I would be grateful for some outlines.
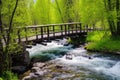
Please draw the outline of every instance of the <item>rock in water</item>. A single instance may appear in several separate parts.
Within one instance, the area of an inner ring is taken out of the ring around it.
[[[32,67],[31,72],[34,72],[32,73],[40,71],[40,68],[38,67]]]
[[[38,63],[34,63],[33,66],[33,67],[37,67],[42,68],[46,66],[46,64],[45,63],[37,62]]]
[[[71,60],[73,59],[73,55],[68,53],[64,56],[66,56],[66,59]]]

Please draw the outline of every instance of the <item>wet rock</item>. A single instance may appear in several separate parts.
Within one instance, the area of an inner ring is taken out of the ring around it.
[[[33,66],[33,67],[37,67],[42,68],[46,66],[46,64],[45,63],[37,62],[38,63],[34,63]]]
[[[38,78],[38,76],[33,73],[30,73],[29,77],[30,76],[32,78]]]
[[[40,71],[40,68],[38,67],[32,67],[31,72],[34,72],[32,73]]]
[[[45,42],[41,42],[42,45],[47,46],[47,43]]]
[[[36,45],[35,41],[34,43],[32,43],[33,46],[37,46]]]
[[[65,43],[67,44],[64,44],[64,46],[69,46],[69,43]]]
[[[24,65],[28,66],[30,63],[29,52],[28,51],[24,51],[23,54],[23,59],[24,63],[23,61]]]
[[[26,48],[32,48],[32,45],[26,45]]]
[[[55,68],[60,69],[64,67],[60,65],[56,65]]]
[[[64,56],[66,56],[66,59],[71,60],[73,59],[73,55],[69,53],[68,53]]]
[[[11,55],[12,59],[12,66],[27,66],[25,67],[29,66],[30,62],[29,53],[30,52],[26,51],[26,49],[25,45],[21,44],[23,46],[17,48],[20,50],[20,51],[16,53],[14,53]]]
[[[42,76],[46,73],[42,71],[38,71],[38,72],[33,73],[38,76]]]
[[[20,74],[26,71],[26,67],[24,66],[14,66],[13,68],[12,66],[12,71],[16,73]]]

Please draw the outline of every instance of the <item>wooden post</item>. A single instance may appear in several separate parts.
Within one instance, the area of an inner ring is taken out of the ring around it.
[[[82,31],[82,24],[80,22],[79,26],[80,24],[80,32],[79,33],[83,32]]]
[[[93,24],[93,30],[90,31],[95,31],[95,24]]]
[[[49,26],[47,26],[47,34],[48,42],[50,40],[49,31]]]
[[[77,23],[76,25],[76,34],[77,32]]]
[[[86,32],[88,32],[88,25],[86,25]]]
[[[63,36],[63,27],[64,26],[60,25],[61,29],[61,36]]]
[[[73,29],[74,29],[72,24],[71,26],[72,28],[72,35],[74,30]]]
[[[68,23],[68,35],[70,35],[70,25]]]
[[[18,34],[17,32],[18,36],[18,43],[21,43],[21,38],[20,33],[20,29],[18,29]]]
[[[40,27],[41,31],[41,40],[43,40],[43,27]]]
[[[53,37],[55,37],[55,26],[53,24]]]
[[[67,34],[67,26],[65,24],[64,28],[65,26],[65,37]]]
[[[27,31],[27,27],[25,27],[25,32],[26,44],[28,42]]]
[[[36,36],[36,41],[38,38],[37,27],[35,28]]]

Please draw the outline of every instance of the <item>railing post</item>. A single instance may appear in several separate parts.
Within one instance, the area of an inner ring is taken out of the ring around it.
[[[76,34],[77,32],[77,23],[76,25]]]
[[[47,26],[47,34],[48,42],[50,38],[49,33],[49,26]]]
[[[90,31],[95,31],[95,24],[93,24],[93,30]]]
[[[67,34],[67,26],[65,24],[64,28],[65,26],[65,37]]]
[[[35,28],[36,36],[36,41],[38,38],[37,27]]]
[[[63,37],[63,27],[64,26],[60,25],[61,29],[61,34]]]
[[[86,25],[86,32],[88,32],[88,25]]]
[[[18,29],[18,34],[17,32],[18,36],[18,43],[21,43],[21,38],[20,33],[20,29]]]
[[[55,26],[53,24],[53,37],[55,37]]]
[[[73,31],[74,28],[73,25],[71,25],[72,31],[72,35],[73,33],[74,29]]]
[[[27,32],[27,28],[25,26],[25,32],[26,44],[28,41]]]
[[[70,24],[68,24],[68,35],[70,35]]]
[[[43,27],[40,27],[41,31],[41,40],[43,40]]]
[[[80,24],[80,32],[79,33],[83,32],[82,31],[82,24],[80,22],[79,26]]]

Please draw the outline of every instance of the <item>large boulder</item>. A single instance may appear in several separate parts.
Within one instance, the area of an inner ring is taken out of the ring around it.
[[[26,67],[24,66],[14,66],[13,68],[12,66],[12,71],[19,74],[24,73],[26,71]]]
[[[17,54],[13,54],[12,57],[12,66],[28,66],[30,63],[29,52],[28,51],[24,51],[24,52]]]
[[[26,51],[26,47],[25,47],[25,44],[20,44],[20,46],[18,46],[16,49],[18,50],[18,52],[15,52],[11,54],[11,59],[12,59],[12,71],[17,72],[18,69],[18,74],[19,72],[21,73],[21,72],[24,72],[27,68],[29,66],[30,62],[29,52],[28,51]],[[22,68],[21,67],[22,67]],[[21,69],[20,69],[21,68]]]

